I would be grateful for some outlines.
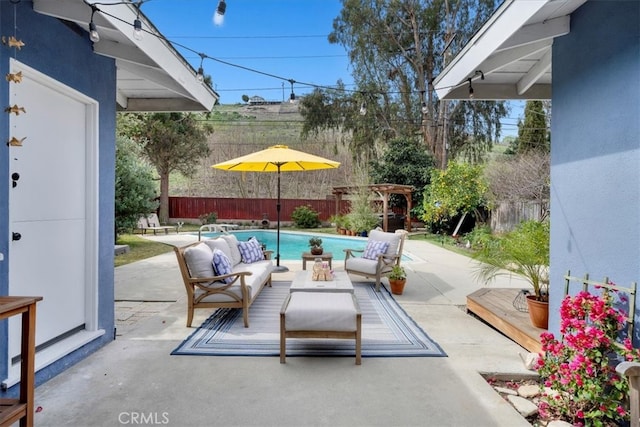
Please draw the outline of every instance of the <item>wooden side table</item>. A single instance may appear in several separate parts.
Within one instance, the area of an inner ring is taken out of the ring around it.
[[[302,256],[303,266],[303,270],[306,270],[306,265],[307,261],[313,261],[318,258],[322,259],[322,261],[328,261],[329,267],[332,268],[332,253],[330,252],[323,252],[323,254],[319,255],[315,255],[310,252],[303,252]]]
[[[35,336],[36,314],[36,303],[44,298],[34,297],[2,296],[0,300],[0,319],[4,319],[15,315],[22,314],[21,367],[20,394],[18,399],[0,399],[0,426],[10,426],[20,419],[20,426],[33,427],[34,419],[35,358]]]

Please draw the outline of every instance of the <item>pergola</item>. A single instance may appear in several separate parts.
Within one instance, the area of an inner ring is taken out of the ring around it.
[[[407,231],[411,231],[411,218],[410,214],[412,206],[412,191],[415,189],[410,185],[386,184],[375,184],[367,186],[370,192],[375,192],[383,202],[383,229],[386,233],[388,229],[388,202],[390,194],[403,194],[407,202],[407,211],[405,228]],[[359,186],[346,186],[342,187],[333,187],[332,193],[335,197],[336,203],[336,215],[340,214],[339,209],[341,200],[343,195],[352,194],[356,192],[363,187]]]

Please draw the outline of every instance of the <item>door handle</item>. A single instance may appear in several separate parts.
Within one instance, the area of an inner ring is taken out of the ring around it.
[[[12,240],[15,241],[19,241],[21,238],[22,237],[20,233],[18,232],[12,232]]]

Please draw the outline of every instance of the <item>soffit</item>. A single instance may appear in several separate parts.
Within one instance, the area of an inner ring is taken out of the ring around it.
[[[98,3],[90,0],[99,10],[94,15],[93,19],[101,40],[93,45],[95,53],[114,58],[117,70],[117,92],[116,97],[119,110],[127,111],[210,111],[219,97],[217,93],[196,78],[196,72],[180,53],[176,51],[173,47],[141,12],[139,16],[144,32],[143,40],[136,40],[133,36],[132,24],[138,15],[135,5],[128,2],[103,0]],[[88,32],[93,9],[82,0],[33,0],[34,11],[74,23]]]
[[[570,32],[570,14],[583,4],[587,0],[506,0],[434,81],[433,85],[440,99],[469,99],[469,78],[475,99],[505,100],[520,99],[550,99],[552,83],[551,61],[553,40]]]

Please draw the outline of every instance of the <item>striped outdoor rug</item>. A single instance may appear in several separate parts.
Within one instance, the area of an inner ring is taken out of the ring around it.
[[[274,282],[272,288],[266,287],[250,308],[249,314],[250,328],[244,328],[241,309],[218,309],[193,333],[170,354],[175,355],[230,356],[279,356],[279,313],[286,296],[289,291],[290,282]],[[380,292],[376,292],[371,284],[354,283],[355,293],[362,312],[362,357],[441,357],[446,355],[439,345],[428,336],[406,313],[383,286]],[[355,356],[354,340],[328,339],[287,339],[287,356]]]

